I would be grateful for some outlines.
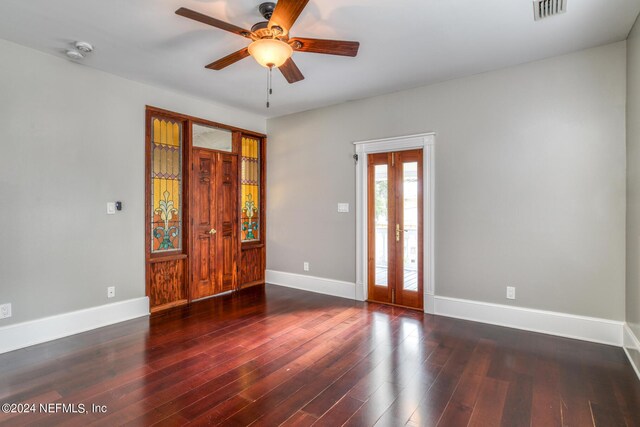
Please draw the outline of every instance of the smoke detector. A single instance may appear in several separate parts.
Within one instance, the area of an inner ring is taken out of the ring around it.
[[[84,53],[89,53],[93,51],[93,47],[90,43],[81,41],[77,41],[75,44],[76,49],[81,52]]]
[[[71,59],[76,60],[80,60],[84,58],[84,55],[80,52],[77,50],[71,50],[71,49],[66,51],[66,55]]]
[[[73,60],[82,60],[86,54],[90,54],[94,49],[90,43],[82,41],[77,41],[73,44],[74,48],[66,50],[67,57]]]
[[[534,0],[533,4],[534,8],[534,20],[536,21],[556,15],[561,14],[566,12],[566,5],[568,0]]]

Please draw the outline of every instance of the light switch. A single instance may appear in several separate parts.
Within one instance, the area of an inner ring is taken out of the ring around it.
[[[349,203],[338,203],[338,212],[341,213],[348,213],[349,211]]]
[[[116,213],[116,209],[115,202],[107,202],[107,214],[111,215]]]

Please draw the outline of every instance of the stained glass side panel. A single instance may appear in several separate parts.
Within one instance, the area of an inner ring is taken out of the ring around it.
[[[259,228],[260,220],[260,140],[255,138],[242,136],[241,159],[241,206],[242,212],[241,219],[242,241],[244,242],[260,240],[260,232]]]
[[[150,215],[151,219],[151,253],[182,250],[182,127],[182,123],[166,119],[153,117],[152,122],[151,149],[151,197],[152,203]]]

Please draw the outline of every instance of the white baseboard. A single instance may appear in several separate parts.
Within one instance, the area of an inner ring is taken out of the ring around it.
[[[624,339],[623,348],[627,356],[639,379],[640,379],[640,340],[634,333],[626,323],[624,325]]]
[[[445,316],[514,328],[553,335],[618,346],[622,346],[623,334],[623,322],[604,319],[580,316],[563,313],[488,303],[447,297],[435,296],[435,314]]]
[[[86,309],[71,312],[21,323],[0,327],[0,354],[87,331],[131,319],[144,316],[149,314],[149,302],[148,297],[142,297]]]
[[[364,285],[361,283],[356,283],[355,286],[356,291],[356,295],[355,299],[359,301],[365,301],[366,299]]]
[[[272,284],[298,289],[318,293],[339,297],[350,299],[357,299],[356,288],[355,283],[317,277],[277,271],[271,270],[266,270],[266,282]]]
[[[461,299],[438,296],[428,295],[426,300],[425,311],[433,314],[508,327],[593,342],[623,347],[623,322],[556,312],[518,307]],[[361,300],[364,296],[362,291],[356,292],[357,288],[355,283],[271,270],[266,270],[266,282],[292,288],[345,298]],[[640,349],[640,345],[635,348]]]
[[[424,298],[424,312],[428,314],[435,314],[435,295],[432,293],[425,293]]]

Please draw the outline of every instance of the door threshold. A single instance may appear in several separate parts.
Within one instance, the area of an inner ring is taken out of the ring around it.
[[[383,302],[367,299],[366,302],[370,303],[374,303],[378,304],[391,306],[401,308],[408,309],[421,312],[424,313],[424,309],[415,307],[407,306],[398,304]]]
[[[204,297],[197,299],[192,300],[191,302],[196,302],[205,300],[209,299],[226,295],[230,294],[234,292],[234,290],[229,290],[231,291],[227,291]]]

